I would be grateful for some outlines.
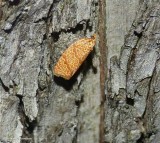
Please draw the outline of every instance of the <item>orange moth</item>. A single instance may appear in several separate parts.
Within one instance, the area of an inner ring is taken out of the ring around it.
[[[54,75],[61,77],[67,80],[69,80],[75,73],[89,54],[93,49],[94,46],[96,42],[96,34],[95,34],[90,38],[83,38],[79,40],[76,41],[67,48],[63,53],[56,64],[53,69]]]

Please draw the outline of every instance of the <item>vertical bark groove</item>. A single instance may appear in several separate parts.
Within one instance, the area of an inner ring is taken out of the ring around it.
[[[107,51],[106,42],[106,31],[105,33],[106,29],[106,22],[105,24],[106,18],[105,20],[106,15],[105,4],[106,6],[105,0],[99,0],[99,16],[98,20],[99,18],[98,25],[99,23],[98,27],[99,41],[100,59],[100,81],[101,99],[100,104],[101,102],[100,109],[100,143],[103,143],[104,141],[104,117],[105,113],[104,111],[105,95],[105,88],[106,74],[106,70],[107,64],[106,66],[107,60],[106,55]]]

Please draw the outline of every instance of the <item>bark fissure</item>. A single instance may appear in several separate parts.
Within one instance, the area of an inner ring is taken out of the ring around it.
[[[105,97],[105,90],[106,76],[107,72],[106,71],[107,64],[105,63],[107,63],[106,58],[107,60],[106,55],[107,51],[106,44],[106,37],[105,33],[106,29],[105,24],[106,26],[105,22],[106,18],[105,20],[106,15],[105,6],[106,5],[105,0],[99,0],[99,14],[98,27],[99,41],[99,45],[100,55],[101,53],[100,58],[100,81],[101,95],[100,104],[101,102],[100,109],[100,138],[99,142],[102,143],[104,142],[104,117],[105,113],[104,109]]]

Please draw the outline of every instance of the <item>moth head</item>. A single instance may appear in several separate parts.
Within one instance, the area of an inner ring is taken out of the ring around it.
[[[93,39],[96,39],[96,34],[94,34],[90,37]]]

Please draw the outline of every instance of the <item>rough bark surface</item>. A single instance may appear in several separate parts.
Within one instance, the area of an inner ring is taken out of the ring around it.
[[[53,76],[52,69],[61,54],[67,46],[77,39],[87,36],[89,37],[96,32],[98,5],[98,1],[94,0],[76,0],[50,0],[22,1],[15,0],[11,1],[1,1],[1,11],[3,11],[3,16],[1,17],[0,44],[0,95],[1,99],[0,110],[0,140],[3,142],[10,142],[17,143],[22,142],[63,143],[80,142],[84,143],[88,139],[90,143],[97,142],[99,141],[99,126],[100,118],[99,114],[100,110],[99,106],[100,102],[99,56],[96,54],[98,50],[97,48],[92,52],[76,74],[71,80],[67,81]]]
[[[119,60],[116,55],[111,58],[110,66],[110,70],[108,84],[108,96],[106,106],[106,114],[105,119],[106,123],[105,130],[105,141],[110,142],[123,143],[121,142],[130,143],[151,143],[149,142],[156,143],[160,141],[159,130],[159,115],[159,105],[160,73],[159,68],[160,64],[159,60],[160,54],[159,55],[160,45],[159,43],[160,35],[159,31],[160,27],[160,1],[140,1],[139,8],[135,19],[130,30],[125,38],[124,44],[122,47],[120,56]]]
[[[145,1],[147,0],[131,0],[129,1],[121,0],[34,0],[30,1],[26,0],[0,0],[0,143],[29,143],[92,143],[105,142],[116,143],[153,142],[157,143],[159,140],[159,109],[160,69],[159,54],[160,36],[159,32],[160,26],[160,7],[159,0]],[[94,49],[71,80],[67,81],[53,75],[52,69],[63,51],[72,43],[76,40],[80,38],[93,35],[95,32],[98,36],[97,43]],[[105,101],[104,94],[107,96]]]

